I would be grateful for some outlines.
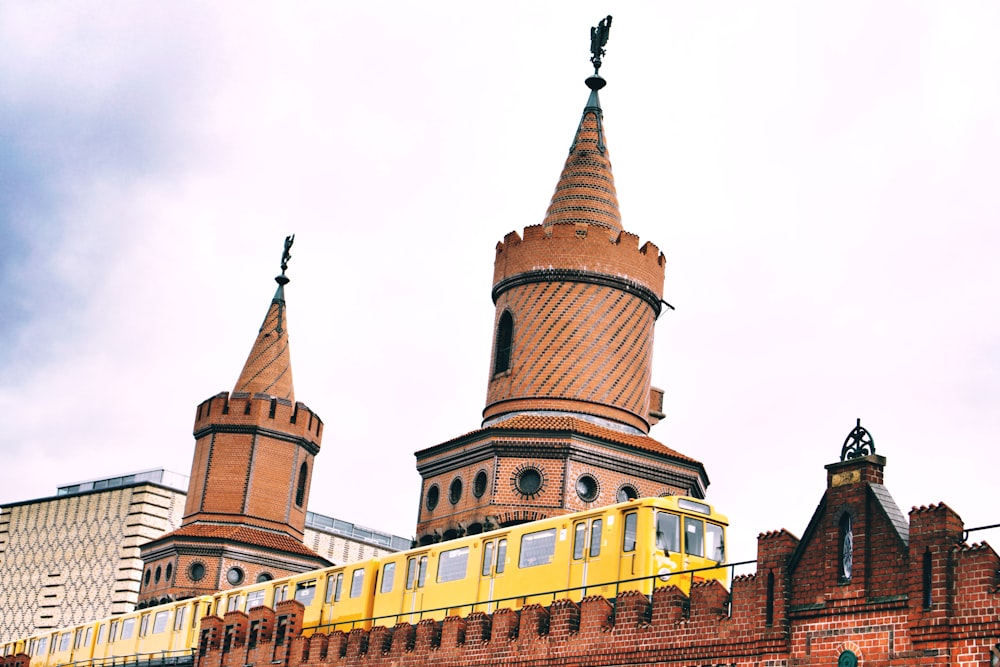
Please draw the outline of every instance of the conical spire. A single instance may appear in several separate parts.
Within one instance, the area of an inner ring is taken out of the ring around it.
[[[250,353],[232,393],[266,394],[295,402],[285,309],[284,286],[290,281],[285,274],[290,257],[289,250],[294,240],[294,235],[286,237],[281,267],[283,272],[275,278],[278,286]]]
[[[596,85],[592,90],[574,138],[568,157],[544,219],[543,226],[548,230],[552,225],[583,223],[608,229],[614,239],[622,230],[621,219],[603,126],[603,117]],[[597,78],[601,85],[604,80]]]

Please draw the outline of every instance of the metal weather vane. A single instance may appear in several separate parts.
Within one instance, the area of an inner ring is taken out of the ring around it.
[[[598,26],[591,28],[591,45],[590,49],[592,54],[591,61],[595,68],[594,76],[598,76],[600,68],[602,64],[602,57],[606,53],[604,48],[608,40],[613,16],[609,15],[606,18],[599,22]]]
[[[291,258],[290,249],[294,242],[294,234],[285,237],[284,246],[280,267],[281,265],[282,275],[284,275],[287,269],[288,262]]]

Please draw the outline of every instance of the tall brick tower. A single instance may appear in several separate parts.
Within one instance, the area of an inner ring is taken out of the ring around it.
[[[329,565],[328,561],[304,546],[302,541],[314,457],[320,449],[323,423],[306,405],[295,401],[289,349],[284,289],[289,280],[285,274],[293,237],[286,238],[278,286],[246,362],[232,393],[220,393],[198,405],[194,426],[195,452],[181,528],[144,545],[140,551],[144,569],[139,595],[140,607],[211,592]]]
[[[594,75],[586,80],[591,92],[543,223],[508,235],[497,245],[492,296],[497,310],[482,429],[415,453],[423,482],[417,529],[419,542],[427,543],[642,496],[680,494],[702,497],[709,481],[702,464],[648,437],[649,428],[662,417],[662,392],[651,386],[653,327],[661,311],[665,258],[650,241],[640,246],[638,237],[622,229],[598,92],[606,83],[597,73],[610,25],[610,16],[592,31]]]

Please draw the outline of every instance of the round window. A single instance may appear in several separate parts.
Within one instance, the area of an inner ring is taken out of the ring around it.
[[[172,563],[168,563],[165,570],[165,581],[169,582],[171,580],[173,569]]]
[[[518,473],[515,484],[518,491],[522,494],[528,496],[535,494],[541,489],[543,480],[540,471],[534,468],[527,468]]]
[[[638,493],[634,487],[630,485],[622,485],[617,492],[616,496],[617,502],[626,502],[638,498]]]
[[[159,583],[161,579],[161,577],[162,571],[160,566],[157,566],[155,571],[154,578],[154,583]]]
[[[144,576],[144,585],[149,587],[151,575],[151,570],[147,569]]]
[[[440,494],[440,488],[435,484],[428,489],[426,496],[426,507],[428,510],[432,510],[438,505]]]
[[[455,478],[451,484],[449,490],[449,499],[452,504],[457,504],[461,498],[463,488],[463,484],[461,478]]]
[[[576,486],[576,491],[579,497],[586,502],[591,502],[597,499],[599,492],[599,484],[595,477],[586,473],[577,479]]]
[[[272,580],[273,578],[271,574],[266,572],[262,572],[257,576],[256,581],[257,583],[266,582]]]
[[[483,496],[486,490],[488,481],[486,470],[480,470],[475,476],[473,484],[473,494],[478,498]]]
[[[242,569],[238,567],[233,567],[228,570],[227,575],[227,581],[232,585],[238,585],[243,582],[244,578],[244,573]]]
[[[204,578],[205,574],[205,566],[199,562],[195,562],[188,567],[188,575],[191,581],[197,582]]]

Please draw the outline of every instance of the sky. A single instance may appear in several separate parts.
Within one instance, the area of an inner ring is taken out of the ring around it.
[[[326,429],[314,473],[309,509],[394,534],[413,535],[420,489],[413,453],[479,428],[486,395],[494,311],[490,296],[495,245],[505,234],[542,221],[588,94],[589,28],[613,13],[600,98],[624,228],[657,245],[667,258],[664,298],[676,307],[657,321],[652,383],[665,390],[665,418],[650,436],[706,465],[709,501],[730,517],[730,558],[754,560],[758,533],[784,528],[801,537],[825,488],[827,471],[859,417],[887,462],[884,481],[901,509],[945,501],[972,527],[1000,523],[994,496],[1000,412],[1000,39],[1000,7],[990,2],[546,3],[258,2],[48,3],[0,2],[0,391],[0,504],[54,495],[58,485],[152,468],[190,473],[195,406],[218,392],[232,390],[274,291],[285,235],[296,234],[286,291],[296,397],[324,418]]]

